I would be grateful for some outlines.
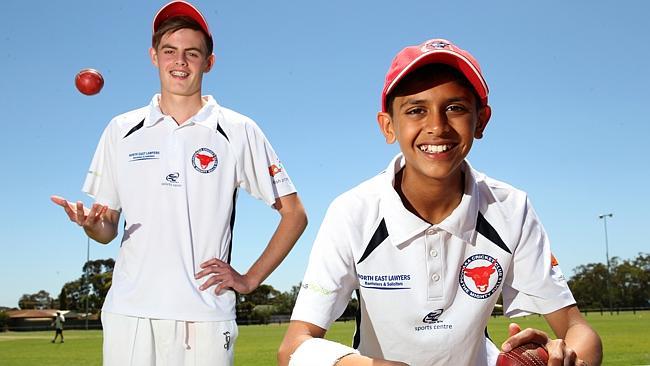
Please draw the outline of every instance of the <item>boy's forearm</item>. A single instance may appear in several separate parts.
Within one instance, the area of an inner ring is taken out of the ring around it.
[[[544,316],[553,330],[557,338],[563,339],[566,346],[572,349],[576,352],[578,358],[585,361],[589,366],[596,365],[600,365],[602,361],[602,345],[600,337],[598,335],[585,319],[576,305],[571,305]]]
[[[264,251],[251,267],[245,275],[253,281],[254,281],[255,287],[262,283],[279,265],[284,259],[293,247],[305,229],[307,224],[307,216],[303,208],[298,199],[297,203],[293,203],[292,207],[286,207],[279,209],[281,218],[277,228],[270,240]],[[293,199],[297,200],[297,196]]]
[[[600,338],[594,330],[587,324],[575,324],[568,329],[565,338],[566,344],[575,351],[579,358],[585,361],[590,366],[597,366],[601,365],[602,359],[602,343]]]

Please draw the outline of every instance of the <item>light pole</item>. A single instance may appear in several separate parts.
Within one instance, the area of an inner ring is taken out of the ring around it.
[[[607,268],[606,287],[608,299],[610,314],[612,314],[612,306],[611,293],[609,285],[610,279],[610,264],[608,250],[608,245],[607,222],[607,217],[613,217],[612,212],[607,214],[603,214],[598,216],[599,218],[604,220],[605,243],[606,251]]]
[[[87,235],[87,258],[84,272],[84,276],[86,279],[86,285],[88,286],[88,290],[86,295],[85,304],[85,329],[88,330],[88,300],[90,292],[90,283],[88,277],[88,271],[89,253],[90,243],[90,239]]]

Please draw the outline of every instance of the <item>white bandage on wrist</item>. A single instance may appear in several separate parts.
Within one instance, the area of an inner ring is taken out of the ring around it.
[[[359,352],[353,348],[321,338],[312,338],[302,343],[294,352],[290,357],[289,366],[332,366],[343,357],[352,354],[359,354]]]

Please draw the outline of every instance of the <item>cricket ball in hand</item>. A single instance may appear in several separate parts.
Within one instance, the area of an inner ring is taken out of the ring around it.
[[[100,72],[94,69],[87,68],[82,70],[78,72],[75,78],[75,83],[76,87],[82,94],[89,95],[94,95],[100,92],[104,84],[104,79]]]
[[[528,344],[521,345],[508,352],[501,352],[497,359],[496,366],[546,366],[548,363],[549,357],[548,353],[544,347],[538,344],[532,343],[526,343]]]

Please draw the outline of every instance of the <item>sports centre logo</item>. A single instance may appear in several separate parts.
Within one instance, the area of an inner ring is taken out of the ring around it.
[[[180,173],[178,172],[174,172],[170,173],[165,176],[165,180],[161,183],[163,186],[172,187],[182,187],[182,182],[180,178]]]
[[[431,324],[441,322],[437,319],[442,315],[443,311],[443,309],[438,309],[434,311],[427,314],[422,320],[425,323]]]
[[[209,173],[215,170],[217,166],[218,162],[217,155],[211,150],[207,148],[201,148],[194,153],[192,157],[192,164],[194,168],[198,171],[202,173]]]
[[[175,172],[167,175],[165,179],[169,182],[172,183],[177,183],[180,176],[181,175],[177,172]]]
[[[471,256],[465,260],[461,267],[459,277],[459,283],[464,292],[470,296],[477,299],[486,299],[496,292],[503,279],[503,269],[494,257],[484,254],[477,254]]]
[[[424,316],[422,320],[423,324],[419,324],[414,327],[415,332],[427,331],[431,331],[448,330],[453,329],[453,324],[445,324],[443,321],[439,320],[440,317],[443,313],[443,309],[437,309]]]

